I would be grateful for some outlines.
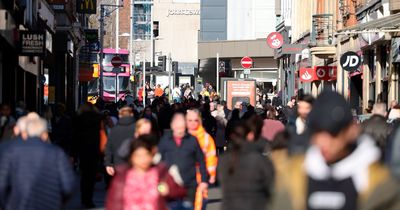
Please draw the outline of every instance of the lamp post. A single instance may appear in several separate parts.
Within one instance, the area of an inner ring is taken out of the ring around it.
[[[99,60],[100,66],[99,64],[100,69],[99,82],[99,90],[100,98],[103,99],[104,92],[103,75],[103,60],[104,54],[103,50],[104,46],[104,29],[105,21],[104,23],[105,17],[108,17],[109,15],[120,7],[123,7],[123,5],[117,5],[101,4],[100,7],[100,20],[99,18],[100,26],[100,31],[99,29],[100,37],[99,35],[100,41],[100,56]],[[111,10],[107,11],[106,8],[111,8]]]

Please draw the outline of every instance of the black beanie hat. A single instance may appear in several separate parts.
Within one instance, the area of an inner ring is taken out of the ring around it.
[[[311,133],[322,131],[326,131],[335,137],[343,129],[350,125],[353,120],[353,118],[350,106],[343,96],[336,92],[330,91],[323,91],[318,97],[314,103],[313,108],[308,117],[308,128]]]

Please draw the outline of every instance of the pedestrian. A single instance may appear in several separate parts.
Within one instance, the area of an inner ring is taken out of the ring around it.
[[[350,106],[342,95],[336,92],[326,91],[319,96],[313,105],[313,109],[309,115],[307,124],[310,134],[311,147],[307,150],[306,154],[293,157],[289,166],[285,171],[288,176],[281,188],[276,190],[272,209],[283,209],[287,210],[298,209],[398,209],[400,205],[400,194],[398,182],[391,176],[389,170],[380,162],[381,152],[372,139],[366,135],[359,135],[360,127],[353,119]]]
[[[128,107],[124,107],[119,110],[119,120],[116,126],[112,128],[109,134],[105,152],[105,164],[108,175],[113,176],[115,173],[115,166],[116,166],[124,162],[122,158],[119,156],[118,152],[121,146],[125,140],[132,138],[135,132],[135,122],[133,113],[132,108]]]
[[[182,113],[178,113],[173,116],[171,123],[171,133],[165,133],[160,142],[158,150],[162,157],[162,161],[169,165],[176,165],[180,171],[184,182],[184,185],[187,190],[187,196],[183,199],[179,199],[169,202],[169,207],[173,210],[178,209],[193,210],[195,200],[196,190],[199,190],[200,193],[206,192],[208,187],[208,177],[204,155],[196,138],[186,132],[186,126],[185,117]],[[199,184],[196,179],[196,166],[198,163],[199,167],[201,181]]]
[[[281,122],[277,119],[278,115],[277,112],[274,107],[270,106],[267,109],[266,119],[264,121],[262,131],[262,137],[267,140],[272,141],[275,137],[276,134],[286,129],[285,128],[285,127],[282,122]]]
[[[7,149],[3,150],[0,159],[0,209],[7,210],[55,210],[64,209],[66,199],[72,194],[74,187],[74,174],[70,163],[62,149],[49,143],[47,128],[47,122],[40,118],[30,118],[26,123],[26,129],[27,139],[15,141],[7,145]]]
[[[255,135],[252,131],[249,124],[243,121],[241,123],[236,125],[231,134],[232,148],[222,155],[218,169],[218,175],[222,191],[222,210],[245,210],[249,209],[254,210],[265,210],[272,195],[272,192],[274,180],[274,172],[272,164],[270,160],[264,156],[258,151],[254,149],[253,143],[248,141],[247,136]]]
[[[217,155],[219,156],[219,155],[223,154],[225,148],[227,144],[226,137],[226,130],[227,122],[224,110],[224,106],[218,103],[217,108],[215,111],[215,116],[214,116],[217,122],[216,142]]]
[[[12,136],[13,132],[13,128],[16,122],[15,118],[10,114],[12,114],[10,105],[6,104],[2,104],[0,107],[0,142],[3,140],[10,139]]]
[[[181,103],[181,90],[177,84],[173,90],[172,89],[172,93],[173,101],[176,103]]]
[[[140,136],[132,142],[128,158],[127,163],[117,167],[117,172],[113,180],[110,188],[107,194],[106,205],[106,210],[124,210],[128,209],[147,210],[167,210],[167,199],[178,199],[184,197],[186,193],[185,189],[174,181],[174,178],[169,174],[168,169],[164,164],[154,164],[153,159],[155,154],[156,148],[152,139],[157,138],[147,135],[143,136]]]
[[[216,135],[217,127],[217,123],[215,118],[211,115],[210,104],[211,103],[204,103],[202,107],[201,113],[202,119],[201,117],[202,122],[201,122],[207,132],[213,137],[217,136]]]
[[[304,133],[304,132],[306,129],[306,122],[308,115],[310,112],[311,111],[314,99],[311,95],[304,95],[303,97],[299,99],[299,101],[297,105],[297,109],[298,117],[296,118],[295,127],[295,133],[299,135]]]
[[[231,117],[228,122],[226,127],[225,134],[226,132],[226,137],[228,145],[231,141],[229,134],[233,132],[234,127],[240,122],[240,110],[238,109],[233,109],[232,114],[231,112]]]
[[[101,153],[100,152],[100,138],[101,120],[101,116],[99,112],[96,107],[89,103],[84,103],[79,109],[74,123],[75,125],[74,137],[75,145],[75,152],[79,161],[79,167],[81,174],[81,199],[82,205],[86,208],[94,208],[93,197],[94,188],[96,180],[97,167],[100,162]]]
[[[156,97],[161,97],[165,94],[164,93],[163,89],[162,89],[160,84],[158,84],[154,91],[155,98]]]
[[[59,103],[56,106],[55,114],[51,120],[51,134],[50,136],[53,143],[61,147],[68,154],[72,153],[71,152],[72,138],[72,132],[73,128],[72,123],[72,119],[67,115],[66,114],[66,108],[64,104]]]
[[[213,185],[216,181],[216,170],[218,162],[217,154],[216,149],[216,145],[213,137],[206,130],[203,126],[202,121],[202,116],[199,110],[195,109],[191,109],[187,111],[186,120],[188,131],[191,135],[195,136],[199,144],[202,151],[203,151],[206,163],[207,170],[209,177],[209,183]],[[207,200],[206,199],[208,196],[207,192],[201,192],[201,190],[197,190],[196,197],[195,206],[195,210],[200,210],[205,208]],[[199,172],[197,175],[197,180],[200,184],[201,181]]]

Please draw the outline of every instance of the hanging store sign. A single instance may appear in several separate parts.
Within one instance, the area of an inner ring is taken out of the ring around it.
[[[20,44],[19,48],[20,52],[21,55],[32,56],[42,56],[45,54],[46,46],[46,33],[41,31],[21,31],[19,32],[20,36]]]
[[[355,71],[360,67],[361,63],[361,58],[356,52],[348,51],[341,56],[340,60],[340,64],[344,71]]]
[[[76,8],[77,13],[86,14],[96,14],[97,5],[97,1],[95,0],[76,0]]]
[[[277,49],[281,47],[284,43],[283,35],[278,32],[273,32],[269,34],[267,38],[267,43],[269,47],[273,49]]]

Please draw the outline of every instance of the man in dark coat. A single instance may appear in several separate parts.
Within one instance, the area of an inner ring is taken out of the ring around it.
[[[0,209],[7,210],[57,210],[62,209],[67,197],[72,194],[74,183],[74,175],[71,165],[62,149],[48,143],[47,124],[45,120],[39,118],[27,121],[27,128],[28,139],[13,141],[7,145],[7,149],[2,150],[0,158]]]
[[[123,159],[118,154],[119,149],[124,141],[133,137],[135,130],[135,123],[132,108],[128,107],[124,107],[119,110],[119,121],[116,126],[112,128],[109,134],[105,152],[105,164],[107,172],[110,176],[113,176],[115,172],[114,167],[119,164],[123,163]]]
[[[204,155],[195,137],[189,135],[186,131],[186,124],[184,114],[175,114],[172,120],[171,125],[172,133],[166,133],[162,138],[159,145],[159,152],[161,155],[163,161],[170,165],[176,165],[181,173],[184,184],[187,189],[188,194],[184,202],[190,206],[190,204],[193,206],[197,186],[196,175],[196,163],[198,163],[200,167],[201,179],[202,183],[199,185],[198,190],[205,191],[208,187],[208,180],[205,162]],[[180,204],[175,204],[176,205],[182,205]]]
[[[101,120],[101,116],[96,108],[92,104],[86,103],[81,106],[78,112],[78,115],[75,121],[75,135],[74,139],[75,143],[75,150],[76,154],[79,159],[79,166],[81,174],[81,202],[85,208],[91,208],[95,207],[93,200],[93,195],[96,178],[97,167],[99,163],[100,159],[100,136]]]

